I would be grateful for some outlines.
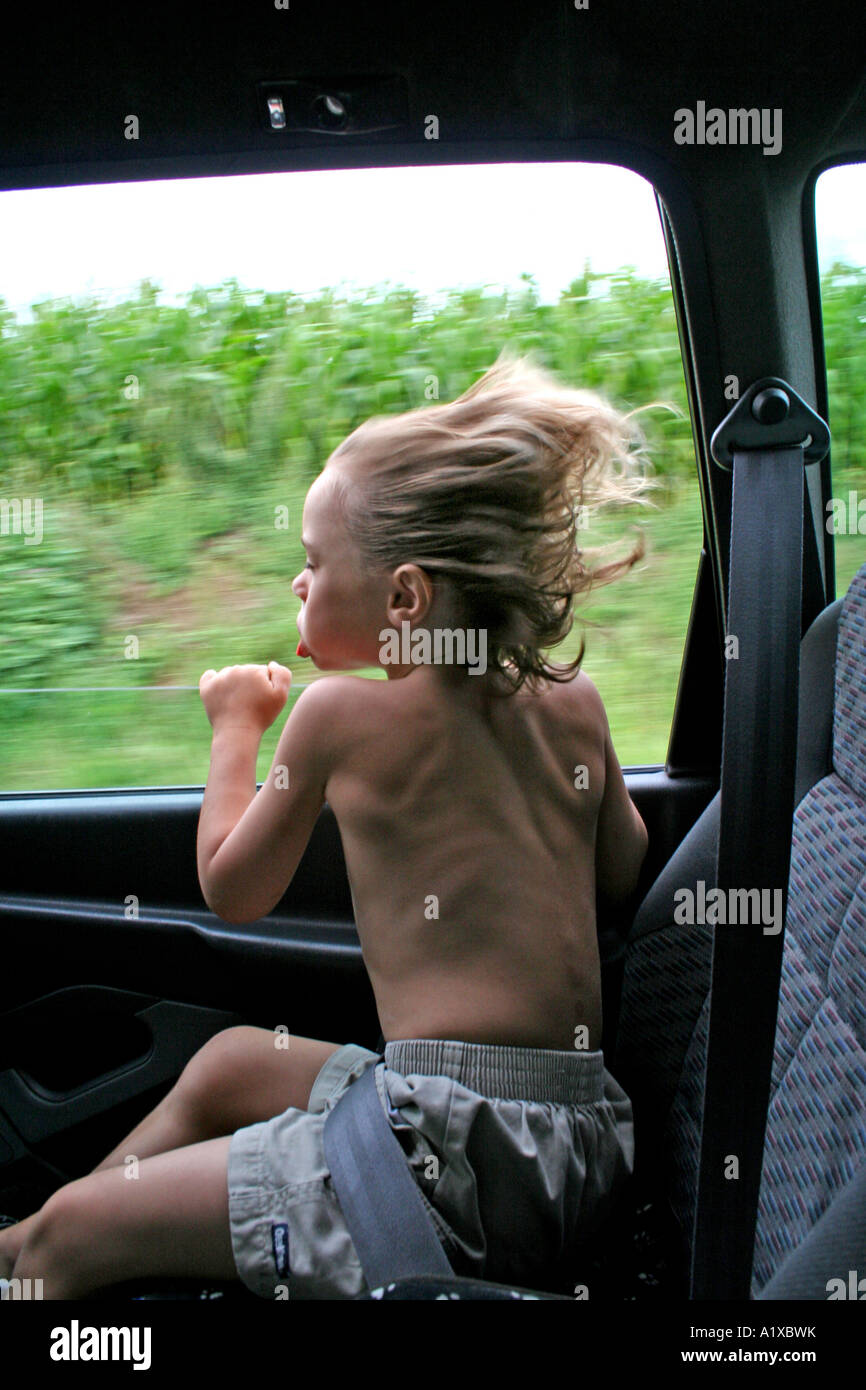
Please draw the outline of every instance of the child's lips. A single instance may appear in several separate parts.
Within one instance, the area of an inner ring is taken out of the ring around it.
[[[297,656],[304,658],[309,657],[310,653],[308,648],[305,643],[301,635],[296,652]],[[301,628],[301,619],[303,615],[304,608],[304,604],[302,601],[297,621],[298,629],[300,634]]]

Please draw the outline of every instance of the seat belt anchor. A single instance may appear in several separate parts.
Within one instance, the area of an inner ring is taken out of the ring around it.
[[[713,459],[723,470],[732,471],[734,454],[763,449],[803,448],[803,463],[815,463],[824,458],[830,447],[830,432],[826,423],[787,382],[779,378],[765,377],[755,382],[746,389],[713,433],[710,444]]]

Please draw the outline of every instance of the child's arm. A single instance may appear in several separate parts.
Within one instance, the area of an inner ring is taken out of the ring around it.
[[[605,787],[597,825],[596,854],[596,889],[609,900],[618,901],[626,899],[634,892],[648,845],[648,834],[645,824],[628,794],[621,768],[614,750],[607,721],[605,715]]]
[[[210,772],[199,819],[197,853],[199,881],[205,901],[217,915],[234,924],[256,921],[272,910],[290,884],[321,809],[330,766],[328,731],[334,724],[332,681],[314,684],[300,697],[283,730],[268,777],[256,794],[255,767],[261,736],[278,715],[287,698],[292,673],[273,662],[267,666],[232,667],[203,674],[199,688],[213,731]]]

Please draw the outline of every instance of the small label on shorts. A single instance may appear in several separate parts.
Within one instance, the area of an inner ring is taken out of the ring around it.
[[[278,1277],[285,1278],[289,1272],[289,1229],[288,1224],[272,1224],[272,1235],[273,1255]]]

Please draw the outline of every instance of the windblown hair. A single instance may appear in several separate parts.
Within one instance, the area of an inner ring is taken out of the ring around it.
[[[500,671],[511,694],[524,684],[537,691],[546,680],[566,681],[575,674],[584,656],[584,642],[574,661],[556,667],[544,660],[541,650],[557,645],[572,629],[574,600],[595,584],[609,582],[630,569],[644,554],[643,537],[626,556],[590,568],[578,542],[579,509],[638,500],[648,486],[634,421],[592,393],[565,387],[529,357],[518,358],[506,347],[492,367],[456,400],[392,416],[374,416],[352,432],[328,459],[340,468],[342,518],[365,563],[376,569],[414,562],[436,581],[447,583],[464,626],[487,630],[488,667]]]

